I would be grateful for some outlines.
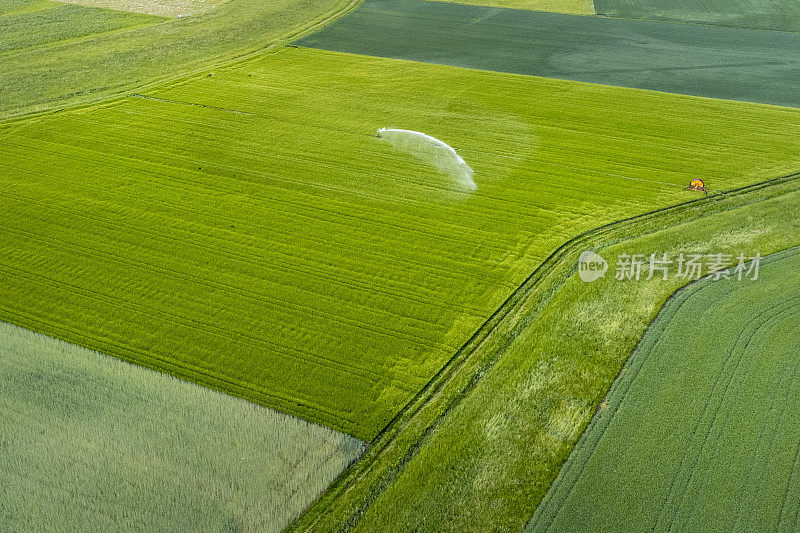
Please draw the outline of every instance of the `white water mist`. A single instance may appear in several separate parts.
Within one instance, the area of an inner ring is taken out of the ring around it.
[[[398,149],[407,153],[432,166],[453,178],[456,183],[466,190],[473,191],[478,188],[473,179],[473,170],[453,148],[444,142],[429,135],[416,131],[411,130],[380,128],[377,135]]]

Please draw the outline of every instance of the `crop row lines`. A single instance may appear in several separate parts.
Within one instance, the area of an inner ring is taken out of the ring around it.
[[[310,354],[295,347],[286,346],[264,338],[260,338],[245,332],[221,328],[212,323],[204,323],[188,317],[183,317],[166,310],[153,308],[142,304],[131,303],[97,291],[75,285],[63,280],[58,280],[4,264],[0,266],[0,271],[5,271],[7,275],[37,280],[37,282],[46,284],[58,290],[103,303],[110,303],[115,307],[127,309],[151,318],[157,323],[166,321],[196,331],[198,335],[212,335],[261,350],[276,350],[290,357],[324,368],[329,371],[366,377],[357,372],[358,368],[345,365],[338,361]],[[172,362],[175,366],[181,366],[166,356],[156,356],[148,351],[148,357]],[[226,381],[231,380],[230,376],[224,376]],[[201,367],[194,367],[190,369],[195,371]],[[291,399],[283,398],[288,403]],[[335,365],[330,367],[326,362]],[[367,374],[372,372],[366,369]]]
[[[123,226],[109,219],[88,215],[83,211],[60,207],[58,211],[101,224],[105,224],[109,227],[124,227],[126,231],[148,235],[156,239],[177,242],[218,254],[248,265],[267,264],[291,275],[298,271],[308,274],[310,272],[321,272],[317,276],[330,282],[352,287],[369,293],[382,292],[390,296],[395,296],[393,292],[371,289],[365,285],[356,284],[346,278],[324,276],[321,271],[308,268],[291,268],[282,262],[271,261],[267,255],[261,256],[254,254],[236,253],[224,248],[214,248],[189,239],[183,239],[175,236],[170,232],[159,233],[148,231],[139,226]],[[183,279],[190,279],[200,285],[215,288],[223,288],[244,298],[263,303],[276,303],[290,308],[306,310],[311,316],[330,317],[343,322],[380,333],[380,331],[368,328],[366,322],[360,325],[350,319],[322,311],[318,311],[293,301],[286,301],[240,289],[233,285],[207,279],[155,263],[124,261],[120,255],[103,252],[108,257],[117,257],[116,261],[140,269],[144,268],[161,270]],[[422,322],[422,326],[429,326],[433,323],[411,316],[406,316],[399,312],[391,312],[377,308],[368,308],[369,311],[387,318],[401,316],[410,320]],[[398,337],[408,336],[409,339],[424,342],[422,338],[413,334],[402,332],[387,328],[387,332],[396,333]],[[38,205],[44,209],[54,209],[34,199],[19,196],[28,203]],[[78,246],[63,241],[51,240],[53,246],[72,247],[77,250]],[[329,298],[327,294],[311,293],[315,297]],[[408,299],[420,303],[430,303],[425,300]],[[0,190],[0,195],[10,197],[12,196]],[[36,232],[27,232],[31,235],[36,235]],[[403,292],[396,295],[403,298]],[[264,282],[271,282],[266,279],[260,279]],[[447,306],[436,306],[444,309]]]
[[[326,218],[313,218],[350,229],[354,226],[353,221],[372,225],[383,226],[385,231],[392,232],[399,231],[423,236],[452,244],[460,244],[456,237],[448,237],[435,231],[425,231],[423,227],[430,224],[423,218],[414,216],[404,217],[414,221],[405,226],[382,219],[384,208],[361,206],[361,211],[376,215],[372,218],[345,211],[347,204],[340,204],[333,198],[328,199],[328,203],[341,205],[342,209],[337,210],[320,206],[317,195],[297,189],[286,189],[292,194],[301,194],[309,198],[309,202],[296,201],[285,197],[273,198],[254,191],[248,191],[248,196],[253,200],[257,199],[269,202],[271,206],[290,205],[293,209],[275,209],[293,217],[304,216],[301,211],[309,209],[331,215]],[[131,161],[129,168],[138,172],[148,172],[160,178],[165,177],[160,174],[142,169],[141,163],[159,166],[208,178],[210,174],[197,171],[187,167],[180,167],[146,159],[137,159],[127,155],[105,152],[95,148],[77,147],[58,141],[37,137],[35,142],[51,144],[64,148],[89,152],[100,155]],[[277,180],[273,175],[236,167],[216,166],[244,174],[249,174],[271,182]],[[504,248],[494,243],[496,238],[487,239],[487,247],[500,251]],[[201,187],[197,181],[192,181],[174,176],[173,179],[181,180],[192,186]],[[317,186],[298,180],[297,185],[301,187]],[[85,160],[87,156],[76,153],[76,160]],[[463,226],[448,224],[458,231],[463,231]],[[496,237],[496,233],[485,230],[479,232]],[[205,186],[207,190],[219,192],[220,188]],[[98,146],[94,139],[90,139],[90,146]],[[249,183],[234,177],[228,179]],[[65,154],[57,152],[60,158]],[[126,146],[129,153],[130,142]],[[349,222],[341,219],[351,219]]]
[[[323,275],[337,266],[328,264],[326,269],[313,269],[306,266],[306,273],[332,281],[362,289],[367,289],[371,292],[383,292],[382,289],[368,283],[360,283],[352,276],[353,269],[346,270],[347,276],[338,276],[333,278]],[[103,200],[119,199],[123,201],[116,202],[116,209],[123,208],[130,204],[124,200],[132,200],[137,198],[137,193],[132,190],[129,194],[113,191],[106,187],[87,184],[81,190],[102,193]],[[440,268],[434,268],[429,264],[419,261],[415,261],[405,256],[394,256],[390,259],[399,264],[406,264],[430,272],[426,279],[430,279],[443,271],[453,273],[460,272],[456,268],[444,265]],[[385,292],[388,294],[394,294],[408,300],[443,308],[447,306],[435,299],[423,297],[420,291],[421,287],[413,284],[410,289],[399,290],[394,293]],[[222,221],[227,220],[221,215],[216,215],[210,210],[193,209],[182,204],[165,201],[160,204],[174,211],[181,211]],[[282,230],[280,224],[262,225],[254,224],[246,219],[237,218],[236,223],[245,227],[270,231],[288,237],[296,238],[296,234],[286,230]],[[269,246],[269,251],[279,253],[293,259],[300,259],[299,255],[277,250],[274,246],[278,245],[285,249],[291,250],[293,248],[278,241],[262,241]],[[378,271],[369,275],[387,285],[397,286],[406,282],[397,278],[387,278]],[[271,261],[267,255],[257,257],[276,266],[283,266],[283,262]],[[322,245],[331,245],[328,241],[311,237],[309,242]],[[335,242],[337,249],[354,251],[355,247],[342,244]],[[487,278],[498,284],[503,284],[502,280],[488,275]],[[229,236],[236,236],[236,232],[231,232],[225,228],[220,228]],[[470,313],[475,314],[480,311],[474,307],[466,307]],[[20,195],[26,202],[37,203],[34,199]],[[74,211],[87,218],[92,217],[83,211]],[[174,180],[164,175],[160,183]],[[27,169],[22,171],[36,176],[36,171]],[[131,227],[132,231],[145,232],[139,227]],[[172,190],[183,191],[177,185]],[[327,222],[328,219],[313,219]],[[184,223],[186,219],[178,219]],[[207,227],[216,229],[213,225]],[[97,217],[93,220],[102,220]],[[64,212],[69,212],[63,207]],[[348,257],[346,253],[342,257]],[[151,235],[162,235],[151,233]]]
[[[674,504],[667,528],[672,528],[679,512],[686,500],[697,470],[697,466],[708,442],[708,437],[714,426],[736,375],[751,340],[758,330],[777,315],[792,311],[800,299],[800,295],[786,301],[771,306],[759,312],[738,334],[734,344],[719,369],[713,386],[705,402],[702,414],[698,419],[691,438],[687,440],[680,466],[675,472],[667,495],[656,523],[656,530],[661,522],[662,513],[668,508],[675,488],[682,488],[680,499]],[[711,420],[705,425],[704,421],[710,413]],[[676,484],[676,480],[685,478],[684,482]],[[684,462],[688,457],[692,464]],[[722,388],[717,393],[718,385]],[[699,439],[699,446],[694,442]],[[701,432],[701,426],[706,428]]]

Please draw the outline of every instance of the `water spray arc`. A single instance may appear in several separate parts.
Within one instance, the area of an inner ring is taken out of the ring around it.
[[[473,179],[473,170],[451,146],[436,138],[418,131],[400,129],[380,128],[377,133],[378,137],[400,150],[407,153],[432,166],[453,178],[458,185],[465,190],[470,191],[476,190],[477,186]]]

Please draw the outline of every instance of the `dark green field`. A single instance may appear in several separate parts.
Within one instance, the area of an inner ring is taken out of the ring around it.
[[[614,17],[677,21],[724,26],[755,28],[790,31],[800,31],[800,3],[796,0],[616,0],[595,0],[594,4],[597,14]]]
[[[640,88],[718,98],[800,107],[800,34],[744,29],[605,18],[515,10],[415,0],[367,0],[356,11],[298,42],[302,46],[492,70]]]
[[[800,512],[800,419],[797,415],[800,405],[800,331],[797,327],[800,310],[800,251],[796,248],[762,262],[758,280],[703,280],[670,300],[642,340],[606,399],[607,406],[599,412],[536,514],[530,528],[534,531],[798,531]]]

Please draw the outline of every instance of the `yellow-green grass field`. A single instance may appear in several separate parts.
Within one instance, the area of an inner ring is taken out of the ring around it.
[[[102,100],[133,88],[173,78],[285,42],[313,29],[317,25],[337,17],[355,4],[356,0],[231,0],[220,4],[217,8],[178,18],[173,17],[180,13],[166,13],[171,18],[38,0],[0,0],[0,121],[34,113]],[[115,5],[109,0],[102,7],[126,7],[122,0]],[[146,12],[158,12],[147,8],[154,0],[143,0]],[[163,4],[164,9],[171,10],[170,4]],[[139,4],[134,0],[128,10]]]
[[[463,4],[474,5],[491,6],[516,9],[586,15],[595,15],[593,0],[439,0]]]
[[[70,111],[0,129],[5,156],[0,167],[6,185],[0,193],[4,238],[0,244],[0,315],[2,319],[211,386],[367,439],[372,439],[548,254],[571,236],[605,222],[697,197],[684,186],[700,175],[717,191],[790,172],[800,166],[800,111],[313,50],[292,48],[97,108]],[[374,133],[383,125],[422,131],[452,144],[474,169],[477,192],[459,190],[447,176],[382,142]]]
[[[32,52],[46,53],[46,49],[73,45],[134,28],[163,22],[166,18],[73,5],[46,0],[3,0],[0,4],[0,63],[4,65],[10,65],[15,53]]]
[[[363,449],[363,443],[348,436],[229,396],[8,324],[0,324],[0,480],[0,522],[3,530],[94,531],[144,530],[159,531],[278,531],[308,505]]]

